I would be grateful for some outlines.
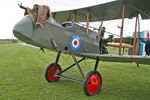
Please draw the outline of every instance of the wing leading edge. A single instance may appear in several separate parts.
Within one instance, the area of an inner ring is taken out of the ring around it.
[[[149,19],[150,17],[150,8],[149,6],[150,0],[118,0],[110,2],[101,4],[100,4],[88,7],[87,7],[76,9],[65,11],[52,12],[56,14],[55,19],[60,22],[67,21],[67,20],[71,20],[73,18],[73,14],[75,11],[76,15],[76,22],[81,22],[86,21],[86,15],[89,10],[90,12],[90,21],[102,21],[120,19],[122,18],[122,8],[124,1],[125,1],[126,5],[125,14],[125,18],[129,18],[136,17],[137,13],[140,13],[143,19]]]
[[[83,53],[79,55],[81,55],[81,56],[89,58],[96,59],[98,57],[100,61],[104,61],[115,62],[127,62],[131,63],[134,62],[138,64],[146,64],[150,65],[150,56],[139,56],[125,55],[108,55],[102,54],[104,55],[100,54],[87,53]]]

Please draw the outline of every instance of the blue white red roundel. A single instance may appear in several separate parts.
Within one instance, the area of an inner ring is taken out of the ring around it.
[[[75,51],[79,49],[81,46],[81,41],[79,37],[77,36],[72,36],[70,40],[70,45],[71,49]]]

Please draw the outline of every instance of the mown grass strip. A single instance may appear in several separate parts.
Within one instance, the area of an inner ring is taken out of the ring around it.
[[[55,61],[56,53],[51,51],[46,50],[46,54],[44,54],[37,49],[16,44],[0,44],[0,96],[0,100],[18,100],[16,99],[23,100],[101,100],[148,100],[150,97],[150,65],[143,65],[139,68],[136,67],[136,64],[124,63],[101,62],[99,65],[98,70],[101,74],[103,78],[103,84],[101,92],[99,95],[88,97],[84,94],[82,84],[70,81],[65,79],[61,79],[57,82],[52,83],[48,83],[45,79],[44,75],[45,69],[47,65]],[[87,59],[80,64],[85,74],[94,69],[94,60]],[[64,53],[59,62],[60,66],[61,64],[63,69],[64,68],[74,62],[69,55],[64,55]],[[65,74],[79,78],[82,78],[78,71],[76,67],[75,67],[67,72]],[[112,53],[116,53],[115,49],[110,48]]]

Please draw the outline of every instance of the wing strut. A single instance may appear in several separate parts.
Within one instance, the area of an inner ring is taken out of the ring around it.
[[[125,1],[123,5],[122,18],[122,23],[120,36],[120,42],[119,55],[121,55],[122,42],[123,33],[124,23],[125,11],[125,5],[126,7]]]
[[[133,55],[135,55],[135,49],[136,43],[136,39],[137,27],[138,15],[137,13],[136,17],[135,28],[134,36],[134,40],[133,51]]]
[[[76,21],[76,12],[74,12],[73,17],[73,23],[77,22]]]
[[[88,9],[87,16],[87,21],[86,30],[86,34],[88,34],[89,23],[90,15],[90,11]]]
[[[53,17],[55,20],[56,13],[53,13]]]
[[[99,39],[101,35],[103,23],[103,21],[102,21],[100,26],[98,32],[97,38]]]
[[[138,34],[137,38],[136,49],[136,55],[139,55],[140,41],[140,25],[139,14],[138,16],[138,32],[137,36]]]

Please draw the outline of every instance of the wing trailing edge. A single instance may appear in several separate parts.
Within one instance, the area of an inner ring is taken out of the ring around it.
[[[104,61],[115,62],[129,62],[130,63],[135,62],[137,64],[146,64],[150,65],[150,56],[141,56],[127,55],[114,55],[100,54],[87,53],[83,53],[79,55],[87,58],[96,59],[98,57],[100,61]]]

